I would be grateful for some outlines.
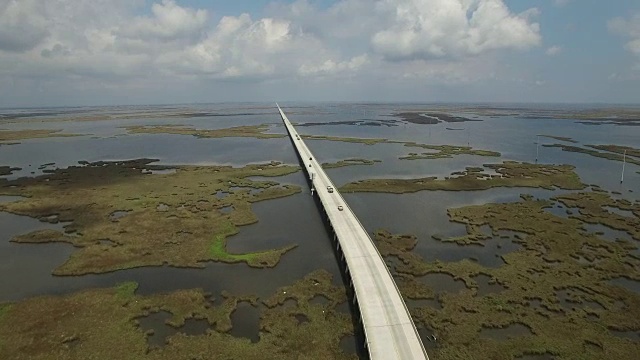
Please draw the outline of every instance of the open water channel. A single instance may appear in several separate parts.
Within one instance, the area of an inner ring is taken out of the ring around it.
[[[336,284],[342,281],[327,233],[301,172],[272,180],[302,186],[303,192],[293,196],[252,204],[260,222],[244,227],[227,242],[230,253],[270,249],[296,243],[298,247],[285,255],[274,269],[255,269],[242,264],[207,263],[204,269],[181,269],[169,267],[146,267],[103,274],[72,277],[54,277],[50,271],[67,260],[74,247],[64,244],[29,245],[10,243],[12,237],[35,230],[47,228],[61,229],[64,224],[50,224],[27,217],[0,212],[0,301],[14,301],[42,294],[64,294],[87,288],[112,286],[123,281],[137,281],[140,294],[147,294],[185,288],[202,288],[214,294],[225,290],[235,294],[254,294],[265,299],[278,288],[292,283],[316,269],[325,269],[332,273]],[[570,120],[477,117],[477,121],[454,124],[459,130],[446,130],[451,124],[426,125],[407,123],[390,115],[396,112],[423,106],[404,104],[284,104],[283,108],[293,123],[314,123],[297,127],[300,134],[349,137],[368,137],[440,145],[463,145],[502,153],[501,159],[466,155],[434,160],[399,160],[400,156],[427,151],[388,143],[373,145],[308,139],[307,144],[320,162],[332,162],[350,158],[382,160],[374,165],[344,167],[326,170],[337,186],[359,179],[392,177],[403,178],[434,176],[442,178],[467,167],[509,160],[533,162],[536,156],[536,134],[571,137],[580,144],[613,144],[639,147],[640,127],[609,125],[589,126]],[[297,164],[295,153],[288,138],[265,139],[237,138],[202,139],[186,135],[151,134],[129,135],[123,126],[180,124],[202,129],[214,129],[245,125],[270,124],[269,132],[284,133],[276,107],[254,110],[255,104],[245,106],[222,104],[199,106],[222,116],[171,118],[137,118],[95,121],[63,121],[70,113],[70,109],[56,109],[60,121],[39,123],[20,121],[0,125],[4,129],[62,129],[64,133],[84,134],[77,137],[21,140],[19,145],[0,146],[0,164],[23,169],[4,177],[8,179],[42,174],[43,170],[77,165],[78,161],[121,160],[143,158],[160,159],[158,164],[179,165],[241,165],[275,160],[289,164]],[[457,192],[429,191],[401,195],[365,193],[346,194],[345,198],[370,233],[380,229],[417,235],[419,241],[415,250],[427,260],[456,261],[470,257],[488,268],[502,265],[501,255],[520,248],[506,237],[493,239],[484,246],[460,246],[433,240],[432,235],[459,236],[465,233],[465,226],[449,222],[447,208],[477,204],[517,201],[523,192],[545,199],[563,192],[527,188],[497,188],[486,191]],[[573,164],[584,183],[598,185],[631,201],[640,200],[640,167],[627,163],[624,183],[620,184],[621,163],[540,146],[538,150],[539,163]],[[233,319],[233,335],[257,340],[257,311],[242,303]],[[168,330],[162,330],[164,314],[160,313],[142,324],[145,328],[154,327],[153,345],[160,346]],[[440,291],[455,291],[459,285],[447,276],[435,276],[427,281]],[[201,324],[193,323],[184,331],[203,332]],[[480,281],[481,291],[493,291],[490,283]],[[19,198],[0,197],[0,201],[19,201]],[[332,122],[365,121],[362,125]],[[552,139],[540,138],[543,143],[561,143]],[[345,349],[354,348],[353,344],[342,343]]]

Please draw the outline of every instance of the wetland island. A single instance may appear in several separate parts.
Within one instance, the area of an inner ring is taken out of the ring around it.
[[[209,104],[199,105],[81,108],[10,111],[0,117],[0,336],[0,359],[367,359],[350,292],[333,245],[276,108],[270,104]],[[541,107],[338,103],[282,107],[371,237],[396,282],[431,359],[636,359],[640,349],[640,159],[638,111],[631,108],[545,108]],[[449,131],[452,122],[468,131]]]

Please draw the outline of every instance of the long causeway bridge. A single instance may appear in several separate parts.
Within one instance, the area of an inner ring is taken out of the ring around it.
[[[311,186],[315,191],[320,209],[324,213],[335,244],[337,255],[340,259],[353,295],[354,308],[359,312],[359,320],[364,335],[365,347],[371,359],[429,359],[414,323],[403,299],[382,257],[367,232],[331,181],[279,106],[279,111]]]

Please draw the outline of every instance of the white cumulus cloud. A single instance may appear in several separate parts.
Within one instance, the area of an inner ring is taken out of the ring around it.
[[[534,9],[520,14],[512,14],[502,0],[384,0],[377,3],[377,9],[392,14],[392,21],[390,25],[374,34],[371,41],[375,51],[390,59],[436,58],[441,57],[460,57],[479,54],[487,51],[499,49],[527,49],[540,44],[539,24],[531,22],[530,17],[538,11]]]
[[[328,7],[320,7],[312,0],[298,0],[292,3],[274,2],[266,8],[263,16],[255,18],[248,14],[219,14],[214,18],[215,9],[205,10],[178,0],[0,0],[0,84],[21,83],[34,88],[23,91],[41,91],[43,82],[51,89],[75,90],[103,88],[156,90],[159,84],[192,84],[205,81],[266,82],[274,79],[304,82],[314,78],[331,81],[354,79],[366,82],[425,79],[433,82],[450,83],[472,82],[493,77],[500,67],[500,51],[531,49],[541,43],[540,29],[534,18],[538,12],[535,8],[519,13],[512,12],[503,0],[339,0]],[[14,90],[5,88],[0,86],[0,95]]]
[[[152,16],[145,16],[135,17],[130,24],[123,25],[120,34],[130,37],[136,38],[151,39],[172,40],[183,37],[190,37],[200,34],[206,27],[209,13],[205,10],[198,10],[179,6],[172,0],[162,0],[162,3],[154,3],[151,8]]]

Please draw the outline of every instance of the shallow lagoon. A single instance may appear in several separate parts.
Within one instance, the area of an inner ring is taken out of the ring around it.
[[[0,301],[13,301],[40,294],[64,294],[86,288],[111,286],[124,281],[138,281],[140,294],[145,294],[197,287],[218,294],[224,290],[238,294],[254,294],[263,297],[319,268],[330,270],[338,284],[341,280],[329,240],[302,173],[270,180],[303,186],[303,192],[290,197],[253,204],[253,209],[261,222],[240,228],[239,234],[229,238],[228,249],[232,252],[256,251],[297,243],[299,247],[284,256],[274,269],[253,269],[244,264],[208,263],[204,269],[180,269],[168,267],[150,267],[77,277],[54,277],[50,275],[52,269],[63,262],[73,250],[69,244],[27,245],[7,242],[15,235],[42,228],[60,228],[63,224],[49,224],[25,217],[0,212],[0,273]],[[23,168],[5,179],[42,174],[41,164],[56,163],[46,168],[71,166],[82,160],[90,161],[147,158],[158,158],[160,164],[181,165],[241,165],[274,160],[290,164],[298,163],[288,138],[262,140],[247,138],[200,139],[192,136],[157,134],[129,135],[122,126],[139,125],[182,124],[201,129],[215,129],[244,125],[273,124],[268,132],[283,133],[276,109],[233,109],[228,105],[202,105],[205,110],[229,116],[137,118],[95,121],[16,122],[2,125],[2,129],[61,129],[66,133],[84,134],[78,137],[22,140],[20,145],[0,146],[0,164]],[[537,134],[571,137],[581,144],[615,144],[639,147],[640,127],[608,125],[591,126],[580,124],[573,120],[533,120],[510,117],[492,118],[479,116],[484,121],[453,124],[464,131],[446,130],[451,124],[422,125],[398,122],[391,126],[349,125],[318,125],[297,127],[301,134],[331,136],[381,138],[430,144],[470,145],[475,149],[499,151],[503,157],[498,158],[463,155],[447,159],[423,160],[400,160],[399,157],[424,150],[395,144],[366,145],[333,141],[309,140],[308,145],[320,162],[333,162],[347,158],[379,159],[381,163],[332,169],[326,171],[337,185],[364,178],[445,176],[468,167],[506,160],[535,162]],[[545,199],[563,192],[527,188],[498,189],[476,192],[449,192],[437,191],[398,195],[357,193],[344,196],[369,232],[383,228],[395,233],[409,233],[418,236],[416,251],[427,260],[457,261],[469,257],[488,267],[501,266],[500,255],[517,250],[519,246],[506,239],[499,238],[487,242],[486,246],[460,246],[433,240],[432,235],[459,236],[466,232],[463,225],[448,222],[446,208],[493,202],[513,202],[524,192]],[[584,183],[598,185],[606,190],[621,192],[618,196],[632,201],[640,199],[640,166],[627,164],[624,184],[619,183],[621,163],[539,146],[539,163],[573,164]],[[294,123],[324,123],[365,119],[392,120],[391,113],[416,105],[386,105],[322,104],[285,110]],[[254,321],[239,320],[234,334],[241,336],[255,332]],[[551,144],[559,141],[540,137],[542,143]],[[605,237],[615,233],[605,231]]]

